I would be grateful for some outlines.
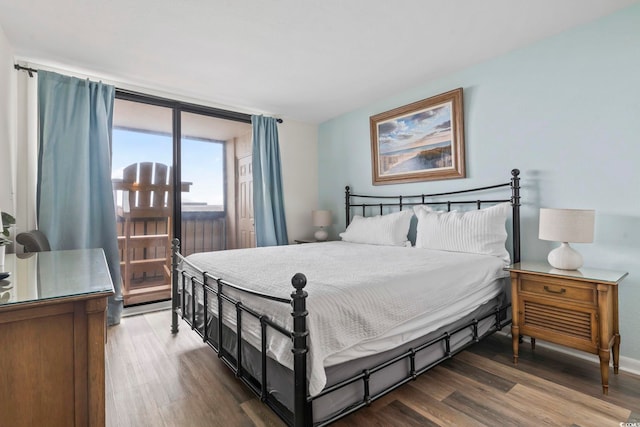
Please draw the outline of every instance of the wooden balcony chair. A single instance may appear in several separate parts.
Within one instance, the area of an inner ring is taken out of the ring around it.
[[[122,235],[118,237],[119,247],[122,252],[121,266],[123,279],[123,292],[125,305],[170,298],[170,279],[172,195],[172,168],[160,163],[142,162],[130,165],[124,169],[122,180],[113,179],[114,192],[121,191],[121,199],[116,201],[116,212],[119,222],[123,224]],[[144,280],[134,284],[134,277],[139,278],[157,277],[159,272],[165,281],[151,280]]]

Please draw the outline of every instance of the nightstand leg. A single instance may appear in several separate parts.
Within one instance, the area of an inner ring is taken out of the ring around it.
[[[536,339],[532,337],[530,338],[531,344],[531,349],[535,351]]]
[[[603,394],[608,395],[608,385],[610,354],[610,345],[613,337],[613,330],[614,326],[611,321],[610,310],[613,311],[612,296],[613,292],[609,292],[611,287],[601,284],[597,284],[598,300],[599,335],[599,352],[601,375],[602,380]]]
[[[613,286],[612,289],[613,316],[613,330],[614,338],[612,350],[613,356],[614,374],[618,374],[619,362],[619,351],[621,338],[619,332],[619,326],[618,303],[618,286]]]
[[[519,342],[521,338],[519,334],[519,330],[518,326],[514,326],[514,324],[512,324],[512,339],[513,357],[513,361],[514,365],[517,365],[518,361],[519,347]]]
[[[608,395],[608,382],[609,372],[610,354],[609,350],[600,349],[599,351],[600,365],[601,375],[603,394]]]
[[[621,339],[619,334],[615,334],[612,349],[613,356],[614,374],[618,374],[619,368],[619,355],[620,341]]]

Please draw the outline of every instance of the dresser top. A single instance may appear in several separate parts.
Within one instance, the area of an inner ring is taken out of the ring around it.
[[[94,295],[109,295],[113,293],[113,286],[103,250],[98,249],[55,251],[16,255],[12,254],[6,254],[4,266],[0,268],[4,272],[10,272],[10,276],[6,279],[0,281],[0,309],[9,305],[23,304],[56,299],[87,297]]]
[[[577,270],[565,270],[557,269],[545,262],[520,262],[509,266],[505,270],[527,273],[535,273],[566,278],[580,279],[599,282],[617,283],[624,279],[628,274],[627,272],[599,269],[587,268],[581,268]]]

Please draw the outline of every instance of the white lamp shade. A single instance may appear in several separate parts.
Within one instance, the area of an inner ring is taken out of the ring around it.
[[[328,226],[332,224],[332,216],[330,211],[326,210],[313,210],[312,213],[312,222],[315,227],[324,227]]]
[[[571,247],[568,243],[593,243],[595,214],[595,210],[561,209],[540,208],[539,231],[539,238],[543,240],[557,241],[561,243],[560,247],[553,250],[548,254],[548,261],[554,268],[565,270],[575,270],[579,268],[583,265],[583,259],[581,255]]]
[[[539,238],[544,240],[573,243],[589,243],[593,242],[594,234],[595,210],[565,209],[557,209],[541,208],[539,222]]]

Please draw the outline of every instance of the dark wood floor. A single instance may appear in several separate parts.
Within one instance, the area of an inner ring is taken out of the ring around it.
[[[512,365],[510,338],[494,335],[374,403],[371,407],[363,409],[337,422],[334,426],[541,426],[619,426],[621,422],[640,422],[640,377],[621,372],[617,377],[611,373],[609,397],[601,394],[599,368],[596,364],[540,347],[533,352],[526,346],[521,351],[518,368]],[[282,422],[236,379],[211,350],[182,322],[180,334],[173,336],[169,332],[170,312],[165,311],[125,318],[120,325],[109,328],[107,347],[107,427],[176,426],[195,427],[204,426],[283,426]]]

